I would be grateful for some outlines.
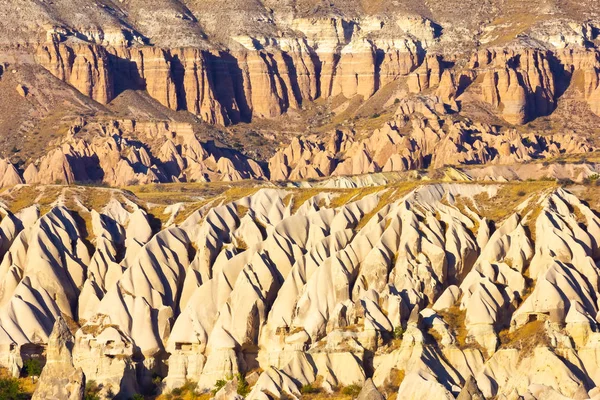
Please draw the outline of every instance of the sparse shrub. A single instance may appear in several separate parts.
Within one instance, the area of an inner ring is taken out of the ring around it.
[[[356,384],[352,384],[343,388],[341,392],[345,395],[355,397],[359,394],[362,388],[360,386]]]
[[[308,384],[301,387],[300,391],[303,394],[313,394],[318,393],[320,392],[319,388],[315,387],[311,384]]]
[[[223,379],[220,379],[216,381],[214,389],[212,390],[213,396],[227,384],[227,381]]]
[[[402,327],[403,326],[398,326],[394,328],[393,335],[394,339],[401,339],[403,338],[404,330]]]
[[[131,398],[131,400],[143,400],[145,399],[143,395],[138,393],[134,394]]]
[[[163,380],[161,376],[155,375],[152,380],[153,385],[155,386],[155,391],[159,393],[160,393],[161,390],[163,386]]]
[[[24,393],[20,383],[17,379],[13,378],[0,378],[0,400],[16,400],[23,399],[27,398],[26,394]]]
[[[382,115],[379,113],[375,113],[371,115],[371,118],[374,119],[378,118]]]
[[[239,372],[236,376],[238,380],[237,391],[238,394],[244,397],[248,395],[250,392],[250,387],[244,376],[240,373]]]
[[[557,179],[557,184],[561,186],[568,186],[574,184],[574,183],[571,179],[565,178],[563,179]]]
[[[399,104],[400,103],[400,99],[399,98],[395,98],[394,103],[395,104]]]
[[[86,384],[84,395],[84,400],[100,400],[99,393],[101,388],[100,388],[94,380],[89,380]]]
[[[519,190],[517,193],[518,196],[520,197],[524,197],[527,193],[523,190]]]

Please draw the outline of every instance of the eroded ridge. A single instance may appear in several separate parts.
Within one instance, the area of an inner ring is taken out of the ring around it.
[[[153,206],[117,189],[20,186],[3,194],[3,217],[0,223],[0,365],[17,375],[27,359],[44,354],[48,361],[36,392],[76,396],[83,391],[82,379],[98,383],[102,398],[171,391],[193,382],[197,392],[211,392],[219,380],[242,379],[248,384],[246,399],[292,398],[306,395],[308,387],[331,392],[356,385],[375,390],[389,398],[514,398],[588,398],[596,396],[598,296],[600,219],[589,205],[568,191],[549,183],[531,183],[526,191],[523,184],[409,184],[351,190],[257,188],[228,191],[203,200],[162,209],[162,227]],[[24,193],[33,198],[31,207],[18,202]],[[91,206],[95,190],[107,200]]]

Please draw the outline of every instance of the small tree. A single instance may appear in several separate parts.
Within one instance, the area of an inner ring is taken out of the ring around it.
[[[238,382],[237,389],[237,393],[242,396],[245,397],[250,393],[250,387],[243,374],[239,373],[237,375]]]
[[[84,400],[100,400],[99,394],[100,390],[100,388],[94,380],[89,380],[86,384],[84,396]]]
[[[42,366],[40,361],[36,358],[31,358],[27,360],[26,360],[24,364],[24,366],[25,372],[28,377],[39,377],[41,374],[42,370]]]

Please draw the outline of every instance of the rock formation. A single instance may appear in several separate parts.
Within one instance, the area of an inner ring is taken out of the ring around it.
[[[167,182],[180,182],[235,181],[246,179],[266,179],[267,176],[260,165],[253,160],[236,151],[216,146],[214,142],[199,142],[189,125],[167,122],[139,122],[131,120],[120,120],[102,124],[92,123],[81,127],[101,133],[90,140],[77,136],[69,136],[46,155],[26,167],[21,175],[13,165],[5,160],[0,160],[0,187],[9,187],[23,183],[34,184],[67,184],[92,182],[118,186]]]
[[[250,384],[248,398],[299,396],[303,386],[310,385],[324,391],[354,385],[363,386],[363,397],[397,393],[398,397],[474,398],[516,395],[539,399],[560,395],[569,398],[594,395],[596,362],[597,268],[600,221],[592,208],[569,192],[548,182],[527,189],[515,199],[510,194],[515,184],[427,184],[410,188],[393,185],[370,189],[331,190],[264,188],[216,198],[205,206],[183,204],[187,216],[157,232],[150,227],[151,215],[117,189],[100,189],[113,198],[99,210],[67,209],[63,204],[80,204],[84,198],[61,197],[42,213],[35,206],[13,214],[7,210],[0,225],[3,248],[0,323],[5,333],[0,354],[0,365],[10,369],[15,355],[47,347],[47,360],[36,397],[65,389],[76,395],[86,379],[97,382],[102,398],[155,391],[154,376],[164,377],[161,387],[165,394],[194,380],[197,392],[211,391],[219,380],[229,381],[259,368],[263,372]],[[2,196],[10,206],[28,186],[18,186]],[[82,325],[72,337],[62,316]],[[496,213],[495,204],[508,201],[513,212]],[[88,220],[93,237],[84,235],[79,219]],[[237,382],[226,384],[224,393],[237,393]],[[49,383],[58,374],[68,383],[58,386]]]
[[[592,150],[589,144],[573,135],[530,136],[524,137],[513,130],[498,131],[496,127],[471,121],[467,119],[456,121],[445,110],[438,98],[433,99],[405,100],[398,102],[395,118],[372,133],[358,130],[337,131],[324,138],[308,137],[294,138],[287,147],[279,150],[269,162],[271,180],[303,180],[334,176],[358,175],[380,172],[397,172],[431,167],[438,168],[448,165],[489,164],[509,165],[526,163],[536,159],[550,159],[564,153],[585,153]]]
[[[258,400],[300,398],[308,392],[351,393],[361,399],[599,399],[600,224],[596,185],[600,172],[595,152],[600,111],[600,67],[597,1],[544,4],[460,1],[435,2],[382,0],[122,1],[57,0],[44,2],[0,0],[0,220],[0,366],[16,377],[31,358],[47,359],[34,398],[81,399],[86,382],[95,381],[102,399],[194,392],[222,399]]]
[[[39,399],[58,398],[72,400],[81,400],[84,398],[85,384],[85,377],[81,369],[73,367],[72,352],[74,342],[74,338],[63,318],[59,316],[56,320],[53,330],[48,340],[47,357],[47,361],[39,380],[38,386],[34,394],[33,399]]]
[[[581,100],[588,102],[592,111],[597,113],[598,71],[597,50],[593,45],[595,26],[593,22],[578,22],[586,16],[571,15],[554,26],[548,26],[545,20],[536,23],[534,16],[530,27],[518,37],[509,28],[501,46],[485,45],[478,49],[474,44],[481,32],[463,26],[465,21],[452,21],[448,13],[439,14],[437,21],[408,12],[395,11],[388,17],[363,11],[345,12],[333,9],[306,16],[278,5],[271,8],[257,4],[256,26],[243,28],[249,21],[240,21],[240,28],[220,26],[216,21],[229,22],[243,14],[234,8],[217,11],[208,6],[196,4],[185,11],[165,10],[163,16],[170,15],[176,20],[162,23],[181,25],[182,19],[189,22],[180,31],[188,33],[177,38],[152,28],[158,21],[125,22],[127,18],[152,19],[133,4],[119,6],[112,11],[120,15],[125,26],[115,33],[114,16],[88,15],[89,19],[99,18],[99,31],[90,31],[88,26],[74,26],[68,29],[52,27],[21,39],[34,49],[35,60],[59,79],[104,105],[126,89],[145,90],[162,105],[173,110],[187,110],[211,124],[227,124],[259,118],[274,118],[320,98],[329,99],[337,96],[370,98],[387,86],[403,82],[411,93],[426,93],[434,89],[448,103],[466,91],[488,104],[507,122],[518,125],[553,112],[564,87],[575,73],[585,75]],[[459,31],[471,44],[463,52],[451,50]],[[147,34],[130,30],[132,26],[148,30]],[[503,29],[503,25],[487,27],[490,31]],[[215,40],[208,40],[204,29],[209,30]],[[202,18],[193,15],[194,9],[202,14]],[[506,12],[499,6],[498,15]]]

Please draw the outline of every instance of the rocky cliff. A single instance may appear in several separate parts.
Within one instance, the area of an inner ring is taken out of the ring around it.
[[[102,40],[68,31],[47,31],[47,41],[36,46],[35,60],[59,78],[100,103],[110,102],[114,96],[127,89],[143,89],[164,106],[176,110],[186,110],[213,124],[228,124],[260,118],[274,118],[292,110],[301,109],[314,100],[343,96],[349,99],[359,95],[364,101],[391,84],[404,81],[412,94],[436,90],[448,105],[464,92],[474,92],[475,96],[463,96],[467,101],[475,98],[490,105],[496,114],[511,124],[521,124],[552,113],[560,96],[569,85],[571,76],[576,73],[584,75],[585,87],[580,100],[589,102],[592,112],[597,112],[598,65],[594,24],[578,23],[576,18],[548,33],[546,25],[533,25],[511,41],[510,35],[501,46],[478,45],[477,33],[473,32],[472,45],[459,53],[446,48],[446,42],[454,39],[452,26],[446,38],[444,27],[425,17],[398,13],[390,17],[375,15],[353,16],[340,14],[318,15],[310,18],[297,16],[270,19],[270,29],[252,32],[229,32],[227,37],[194,47],[149,45],[145,41],[137,42]]]
[[[595,150],[600,113],[600,70],[597,15],[571,1],[526,7],[521,3],[483,7],[477,2],[447,2],[441,5],[418,2],[391,1],[365,2],[272,1],[232,2],[226,6],[213,2],[153,1],[150,7],[146,2],[101,0],[92,8],[86,0],[59,1],[46,4],[26,0],[17,11],[9,1],[0,1],[0,15],[18,14],[22,24],[10,19],[1,29],[6,39],[0,43],[0,85],[6,93],[0,104],[0,155],[5,164],[0,187],[22,182],[91,181],[115,185],[137,182],[256,179],[290,180],[479,164],[506,165],[544,160]],[[200,144],[172,137],[160,142],[127,127],[104,129],[121,121],[178,126],[188,123]],[[82,126],[100,125],[95,134],[83,137],[79,132]]]

